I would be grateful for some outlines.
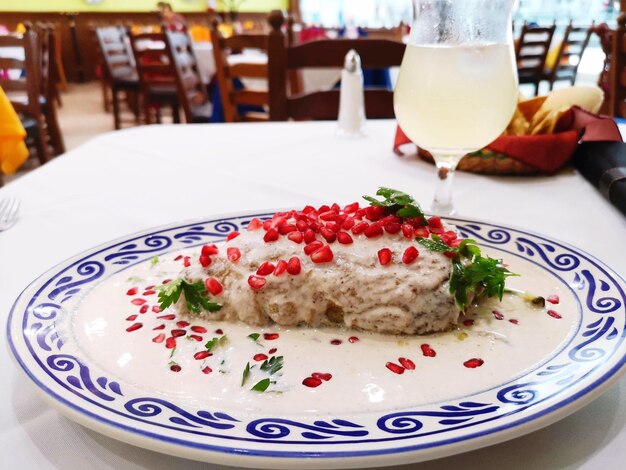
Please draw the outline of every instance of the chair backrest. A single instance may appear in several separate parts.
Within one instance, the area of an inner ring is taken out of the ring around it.
[[[253,90],[237,87],[237,81],[243,78],[268,80],[268,67],[266,58],[260,53],[256,57],[260,60],[252,61],[250,55],[246,56],[246,50],[253,49],[260,51],[267,52],[268,44],[268,36],[260,34],[247,34],[224,37],[218,28],[218,22],[213,22],[211,37],[216,68],[216,76],[223,108],[225,122],[267,120],[268,116],[258,113],[240,113],[238,107],[247,106],[265,107],[269,105],[269,94],[267,90]]]
[[[39,99],[40,89],[40,51],[38,45],[37,34],[29,27],[22,35],[0,35],[0,70],[17,70],[16,77],[11,77],[13,73],[0,76],[0,85],[6,93],[8,98],[17,112],[26,114],[35,119],[39,119],[41,115],[41,108]],[[11,48],[12,53],[3,55],[3,48]]]
[[[617,23],[617,27],[612,37],[612,46],[611,59],[609,73],[609,87],[610,93],[609,114],[616,117],[625,117],[626,115],[626,52],[626,13],[622,13],[618,18]]]
[[[187,30],[180,31],[166,31],[165,36],[167,49],[171,62],[174,66],[177,91],[179,97],[179,101],[183,108],[185,114],[186,122],[193,122],[194,109],[204,105],[208,102],[208,97],[205,85],[202,80],[193,48],[192,40]]]
[[[161,32],[142,33],[136,34],[131,32],[129,35],[131,46],[133,52],[142,92],[147,93],[155,86],[170,85],[175,85],[176,79],[176,73],[167,48],[165,33]]]
[[[56,66],[54,65],[55,61],[57,42],[55,28],[51,23],[37,25],[38,42],[40,53],[40,92],[46,99],[49,104],[53,102],[56,98],[56,87],[59,80]]]
[[[518,74],[522,83],[524,79],[535,80],[541,80],[544,70],[546,59],[556,27],[555,23],[546,27],[531,25],[524,23],[521,30],[520,36],[516,44],[515,50],[517,62]]]
[[[134,60],[133,53],[131,49],[127,29],[122,26],[106,26],[102,27],[95,27],[94,31],[102,56],[104,67],[104,72],[109,80],[123,79],[127,78],[136,77],[137,73]]]
[[[564,33],[564,35],[556,56],[556,60],[548,74],[548,79],[552,82],[558,79],[569,79],[574,83],[581,58],[587,46],[594,28],[596,22],[592,22],[591,26],[576,26],[570,21]]]
[[[337,119],[339,107],[339,90],[332,90],[287,96],[287,83],[290,72],[297,69],[316,68],[343,68],[346,54],[353,49],[360,55],[362,68],[385,68],[401,65],[406,45],[401,42],[383,39],[323,39],[310,41],[299,45],[289,46],[282,30],[284,19],[281,12],[277,11],[270,14],[270,23],[272,27],[269,38],[268,60],[270,80],[270,119],[280,121],[292,118],[298,120],[311,119],[324,120]],[[365,106],[365,113],[368,118],[394,118],[393,90],[378,88],[364,90]]]

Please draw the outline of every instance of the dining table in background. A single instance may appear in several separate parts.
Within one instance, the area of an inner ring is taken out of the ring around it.
[[[147,126],[104,134],[0,189],[0,198],[13,197],[21,199],[21,214],[16,226],[0,234],[0,317],[4,324],[14,300],[33,279],[67,258],[102,243],[144,229],[174,222],[221,214],[319,204],[330,201],[349,203],[381,186],[397,187],[414,195],[419,202],[432,200],[434,167],[412,156],[398,157],[392,151],[395,121],[368,121],[366,136],[360,139],[342,139],[335,136],[336,122],[320,122]],[[626,271],[624,249],[626,219],[573,168],[566,168],[553,177],[498,177],[458,173],[455,197],[459,216],[517,227],[568,243],[601,259],[622,276]],[[122,469],[215,469],[223,467],[163,455],[118,441],[82,427],[58,413],[13,362],[7,349],[0,359],[0,448],[3,468]],[[547,427],[502,443],[429,462],[398,467],[412,470],[462,468],[468,470],[492,468],[521,469],[590,469],[618,470],[626,460],[626,375],[583,408]]]

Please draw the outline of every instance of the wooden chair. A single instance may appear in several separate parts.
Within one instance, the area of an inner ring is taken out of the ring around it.
[[[144,118],[147,124],[152,123],[152,111],[154,110],[157,123],[161,123],[161,110],[165,107],[171,108],[174,123],[180,123],[179,103],[176,84],[176,72],[167,50],[165,34],[163,32],[141,33],[136,34],[131,32],[129,36],[139,77],[140,87],[143,102]]]
[[[267,107],[269,103],[269,93],[265,90],[251,90],[238,88],[236,84],[237,80],[248,78],[261,79],[268,79],[268,66],[265,61],[256,63],[245,62],[243,55],[241,60],[233,61],[234,55],[246,49],[256,49],[267,52],[268,46],[268,36],[259,34],[234,35],[226,39],[218,29],[218,23],[213,21],[211,37],[216,68],[216,76],[223,108],[225,122],[250,121],[266,121],[269,117],[265,112],[241,112],[241,106]]]
[[[556,27],[555,23],[549,27],[533,26],[524,23],[521,30],[520,36],[516,44],[516,54],[518,74],[520,84],[531,84],[535,85],[535,95],[537,95],[539,90],[539,85],[544,77],[544,71],[546,59]]]
[[[594,21],[591,26],[579,27],[574,27],[571,20],[565,31],[564,36],[557,53],[555,62],[552,67],[544,71],[544,79],[549,82],[549,89],[552,91],[555,81],[568,80],[573,87],[575,82],[580,61],[590,39],[595,23]]]
[[[174,66],[178,98],[184,112],[186,123],[205,123],[210,122],[212,111],[212,106],[209,100],[205,84],[203,82],[198,68],[197,61],[192,45],[192,41],[188,31],[166,31],[165,36],[168,54],[171,62]]]
[[[125,96],[126,100],[131,103],[131,107],[133,111],[135,124],[140,124],[139,99],[140,83],[128,37],[128,33],[125,27],[119,26],[107,26],[105,27],[95,27],[94,31],[102,57],[102,78],[104,87],[103,92],[105,96],[105,110],[106,106],[106,90],[111,89],[111,102],[113,110],[114,124],[115,130],[120,129],[122,124],[121,107],[121,95]]]
[[[37,34],[29,27],[21,36],[5,35],[0,35],[0,54],[3,47],[23,48],[24,52],[24,59],[19,59],[0,56],[0,69],[16,69],[22,71],[19,78],[0,78],[0,87],[2,87],[15,110],[18,114],[27,133],[27,144],[36,150],[37,156],[41,164],[48,162],[51,158],[48,146],[48,132],[46,119],[41,107],[40,90],[40,50],[38,46]]]
[[[626,13],[622,13],[617,20],[617,27],[615,31],[612,35],[612,49],[610,58],[609,79],[610,100],[609,103],[609,115],[622,118],[626,117]]]
[[[270,81],[270,120],[283,121],[290,118],[298,120],[310,119],[323,120],[337,119],[339,106],[339,90],[320,91],[308,94],[298,94],[294,96],[288,96],[287,91],[288,76],[292,70],[314,67],[342,68],[346,54],[353,48],[360,56],[363,68],[385,68],[401,65],[406,45],[400,42],[383,39],[342,39],[316,40],[289,47],[282,29],[284,18],[281,12],[273,12],[270,16],[271,31],[269,37],[269,47],[268,58]],[[368,118],[391,118],[395,116],[393,106],[393,90],[378,88],[366,88],[364,92],[365,104],[365,113]]]

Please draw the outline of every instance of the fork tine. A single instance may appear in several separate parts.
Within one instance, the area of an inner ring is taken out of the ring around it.
[[[9,223],[13,222],[17,215],[20,205],[20,201],[17,199],[13,199],[13,203],[12,205],[7,212],[6,221]]]
[[[0,229],[4,230],[12,226],[16,219],[17,213],[19,209],[20,204],[19,200],[14,198],[9,198],[6,203],[2,205],[0,212]]]
[[[9,197],[8,199],[4,199],[0,200],[0,216],[4,215],[5,207],[7,207],[11,200]]]

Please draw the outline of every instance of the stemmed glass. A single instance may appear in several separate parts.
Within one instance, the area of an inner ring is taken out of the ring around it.
[[[438,214],[449,215],[454,213],[451,186],[457,164],[464,155],[482,148],[489,144],[507,127],[516,106],[518,85],[512,35],[511,16],[514,0],[414,0],[415,17],[394,94],[395,114],[404,133],[415,143],[432,154],[436,163],[438,180],[431,211]]]

